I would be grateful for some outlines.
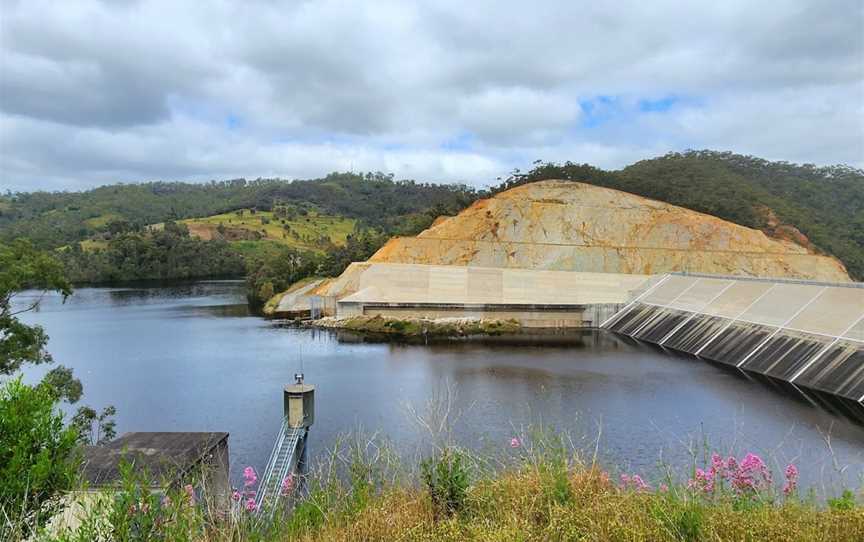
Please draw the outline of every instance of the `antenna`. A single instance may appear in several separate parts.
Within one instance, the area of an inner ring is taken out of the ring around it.
[[[296,385],[297,384],[302,384],[304,379],[304,369],[302,353],[302,344],[298,345],[299,350],[300,368],[300,372],[294,375]]]

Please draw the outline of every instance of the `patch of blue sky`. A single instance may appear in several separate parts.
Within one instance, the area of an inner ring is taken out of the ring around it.
[[[234,114],[229,113],[225,119],[225,125],[228,130],[232,131],[236,130],[241,127],[242,123],[240,117]]]
[[[580,100],[579,103],[582,113],[580,120],[581,127],[592,128],[606,123],[622,112],[622,102],[620,98],[614,96],[600,95],[593,98]]]
[[[641,112],[666,112],[676,105],[679,101],[678,97],[670,96],[669,96],[658,99],[643,99],[638,101],[638,110]]]

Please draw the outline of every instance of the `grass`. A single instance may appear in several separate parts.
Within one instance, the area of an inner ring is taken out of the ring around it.
[[[498,335],[518,332],[520,328],[519,324],[514,320],[475,319],[398,319],[378,315],[374,316],[360,316],[343,319],[334,322],[333,327],[357,332],[405,337],[453,337],[479,335]]]
[[[769,486],[757,492],[737,493],[727,489],[707,494],[684,483],[645,487],[617,483],[594,460],[586,461],[561,435],[543,431],[502,444],[500,457],[474,455],[454,446],[439,442],[419,461],[408,465],[397,458],[389,446],[375,439],[347,438],[342,440],[303,482],[308,491],[291,512],[280,509],[261,517],[244,509],[245,495],[226,512],[216,513],[206,505],[190,503],[185,488],[173,489],[167,503],[138,485],[131,474],[124,480],[123,489],[83,516],[82,527],[40,538],[69,542],[95,539],[99,528],[103,539],[132,540],[190,540],[212,542],[242,540],[275,541],[464,541],[545,541],[550,540],[627,541],[864,541],[864,510],[857,495],[848,490],[827,505],[794,493],[787,496]]]
[[[102,250],[108,248],[108,242],[103,240],[86,239],[80,242],[80,245],[83,251],[90,252],[97,250]]]
[[[272,211],[259,211],[253,214],[250,210],[245,209],[201,218],[181,220],[189,227],[193,235],[208,238],[212,237],[220,225],[228,231],[239,230],[258,236],[260,240],[272,241],[299,249],[320,252],[326,249],[327,244],[341,246],[345,244],[347,238],[354,230],[356,221],[349,218],[319,214],[313,211],[304,216],[296,214],[289,219],[276,217]]]

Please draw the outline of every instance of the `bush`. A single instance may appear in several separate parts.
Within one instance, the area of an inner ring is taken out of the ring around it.
[[[444,450],[438,458],[431,458],[424,460],[421,464],[422,478],[425,484],[432,502],[435,518],[448,517],[465,512],[469,482],[468,470],[465,464],[463,455],[459,452],[449,448]]]
[[[55,389],[48,385],[27,386],[18,378],[6,383],[0,390],[0,511],[5,519],[0,529],[0,539],[10,539],[13,532],[18,535],[25,534],[20,531],[34,528],[44,523],[55,507],[52,498],[60,492],[70,489],[76,482],[79,458],[76,452],[78,433],[74,427],[64,427],[62,414],[56,409],[58,398]],[[17,525],[9,524],[9,518],[14,519]]]

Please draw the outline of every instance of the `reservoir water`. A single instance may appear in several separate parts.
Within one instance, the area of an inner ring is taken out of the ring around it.
[[[505,339],[420,345],[366,342],[327,331],[291,328],[247,314],[241,282],[208,281],[181,285],[154,287],[80,288],[64,305],[56,295],[46,295],[39,311],[25,315],[24,320],[43,325],[50,337],[49,349],[57,363],[72,367],[84,386],[83,403],[98,408],[115,404],[118,434],[129,431],[228,431],[233,476],[248,464],[263,470],[280,422],[283,388],[302,367],[307,381],[316,385],[316,420],[311,432],[309,455],[313,461],[345,433],[359,430],[385,438],[408,457],[430,440],[408,412],[412,407],[421,412],[429,399],[453,390],[454,438],[461,446],[507,454],[511,437],[522,434],[527,426],[543,424],[568,433],[577,446],[593,451],[597,442],[600,462],[613,469],[657,477],[659,464],[691,466],[693,449],[702,458],[703,443],[723,453],[757,452],[767,458],[777,474],[791,461],[800,466],[803,486],[832,493],[841,485],[858,488],[864,475],[864,426],[809,403],[804,398],[695,359],[672,355],[606,332],[586,332],[563,337]],[[31,382],[41,377],[48,367],[28,367],[24,377]],[[17,299],[22,304],[36,295],[27,293]]]

